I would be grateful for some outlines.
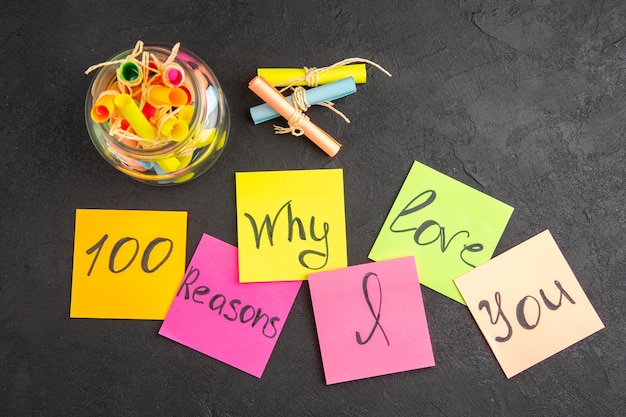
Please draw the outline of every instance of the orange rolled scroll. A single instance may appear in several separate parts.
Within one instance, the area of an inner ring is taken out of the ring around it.
[[[282,94],[261,76],[257,76],[249,82],[249,88],[278,113],[287,120],[291,119],[295,112],[299,112]],[[320,128],[308,120],[299,127],[305,136],[313,142],[331,157],[335,156],[342,145]]]

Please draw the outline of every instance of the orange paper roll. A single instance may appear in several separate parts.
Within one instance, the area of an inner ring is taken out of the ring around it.
[[[289,120],[296,111],[292,104],[288,102],[284,96],[266,80],[261,76],[257,76],[249,82],[249,88],[269,105],[285,119]],[[304,134],[308,138],[313,142],[331,157],[335,156],[342,145],[339,143],[319,127],[307,120],[300,128]]]
[[[149,87],[147,94],[149,103],[155,106],[168,105],[178,107],[187,104],[188,97],[185,91],[180,88],[172,88],[158,85]]]

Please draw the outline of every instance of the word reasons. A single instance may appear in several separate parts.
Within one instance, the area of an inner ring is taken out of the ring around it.
[[[261,333],[269,339],[276,337],[278,332],[275,326],[276,322],[280,321],[279,317],[274,316],[270,318],[268,314],[262,312],[262,308],[257,308],[248,304],[239,309],[239,305],[243,304],[241,300],[237,299],[228,300],[225,295],[219,293],[212,296],[207,304],[210,310],[218,312],[218,314],[227,320],[233,322],[239,321],[244,324],[251,323],[252,328],[263,322]],[[194,303],[204,304],[202,297],[207,296],[211,291],[209,287],[202,285],[197,286],[191,290],[190,287],[197,281],[200,276],[200,270],[191,266],[175,296],[179,297],[184,288],[184,299],[187,300],[191,299]],[[224,312],[225,306],[229,311]]]
[[[461,236],[470,237],[470,232],[466,230],[461,230],[455,233],[446,240],[445,227],[441,226],[437,221],[431,219],[423,221],[420,226],[403,229],[399,229],[395,227],[397,221],[401,218],[417,212],[433,203],[437,196],[435,190],[426,190],[415,197],[403,208],[390,225],[390,230],[395,233],[400,233],[414,231],[414,240],[417,245],[422,246],[426,246],[439,241],[440,245],[440,249],[442,253],[446,252],[454,239]],[[469,266],[474,267],[476,266],[469,262],[464,256],[465,252],[481,252],[484,248],[482,243],[473,243],[469,244],[463,244],[463,248],[459,251],[459,259]],[[434,229],[435,233],[434,237],[428,237],[426,232],[430,229]]]
[[[116,242],[110,252],[108,267],[111,273],[121,273],[130,267],[139,253],[140,245],[138,240],[133,237],[123,237]],[[152,273],[159,269],[169,258],[173,250],[174,245],[171,239],[161,237],[157,237],[148,243],[141,258],[141,269],[147,273]],[[90,276],[101,252],[108,238],[108,234],[104,234],[101,239],[96,242],[93,246],[86,250],[86,254],[90,255],[95,252],[96,253],[86,276]],[[159,244],[164,244],[168,246],[167,252],[155,266],[150,267],[150,260],[152,253]],[[116,259],[119,253],[128,243],[134,248],[132,254],[125,264],[116,267]]]
[[[538,300],[531,295],[527,295],[517,302],[516,313],[517,322],[523,329],[530,330],[536,328],[539,323],[541,314],[541,306]],[[502,319],[507,328],[507,334],[504,336],[498,336],[494,339],[499,342],[505,342],[512,338],[513,329],[503,310],[501,306],[502,302],[500,292],[495,292],[494,297],[495,303],[497,307],[497,313],[494,319],[489,301],[485,300],[481,300],[478,306],[480,310],[485,309],[490,318],[491,324],[496,325]],[[573,298],[564,290],[559,281],[555,280],[554,283],[560,292],[557,305],[549,300],[541,288],[539,292],[541,298],[544,304],[548,309],[553,311],[557,310],[561,307],[564,296],[571,304],[575,304]],[[528,300],[532,300],[531,305],[534,305],[536,311],[534,320],[529,320],[526,311],[526,307]]]
[[[255,238],[256,248],[260,250],[261,242],[265,230],[270,247],[274,245],[275,231],[280,215],[286,208],[286,227],[287,233],[286,237],[289,242],[293,242],[294,230],[296,226],[300,240],[306,241],[307,237],[303,221],[298,217],[294,217],[290,200],[281,206],[272,219],[268,213],[259,227],[253,216],[248,213],[244,214],[251,224]],[[313,241],[317,242],[324,241],[324,252],[309,249],[301,251],[298,257],[299,262],[303,267],[313,270],[318,270],[326,266],[329,256],[328,234],[330,227],[327,222],[323,222],[323,235],[317,236],[315,224],[316,220],[315,216],[311,216],[309,224],[309,235]],[[314,260],[317,257],[323,260],[322,265],[314,266],[315,261],[309,260],[312,256]]]
[[[363,278],[362,285],[364,297],[370,311],[374,319],[374,324],[369,334],[365,340],[362,339],[359,331],[356,331],[356,340],[359,345],[363,345],[369,342],[377,328],[379,328],[383,335],[388,346],[390,345],[389,340],[380,322],[380,318],[382,303],[382,289],[378,275],[372,272],[368,272]],[[379,311],[375,312],[369,297],[368,282],[371,276],[377,280],[379,297],[378,310]]]

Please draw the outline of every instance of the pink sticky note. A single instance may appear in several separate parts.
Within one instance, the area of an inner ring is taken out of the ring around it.
[[[208,235],[204,234],[201,239],[159,332],[162,335],[259,378],[263,373],[301,285],[302,281],[240,284],[238,278],[238,259],[237,248]]]
[[[374,263],[363,264],[346,268],[310,274],[308,278],[323,364],[327,384],[331,384],[433,366],[435,364],[414,257],[405,257]]]

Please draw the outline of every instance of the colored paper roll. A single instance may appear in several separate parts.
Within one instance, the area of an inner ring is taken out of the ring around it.
[[[184,104],[189,104],[193,101],[193,97],[190,89],[185,85],[181,85],[180,87],[177,87],[182,90],[186,93],[187,97],[187,102]]]
[[[317,104],[338,99],[356,92],[356,86],[353,77],[348,77],[341,80],[306,90],[305,95],[306,101],[311,105]],[[278,117],[281,116],[266,103],[250,108],[250,113],[255,125]],[[292,95],[285,98],[293,105]]]
[[[286,119],[289,120],[296,110],[290,102],[275,88],[266,80],[261,76],[257,76],[249,82],[249,88],[262,99],[267,103],[278,113]],[[325,132],[310,121],[307,121],[300,127],[306,137],[307,137],[331,157],[335,156],[341,146],[338,142]]]
[[[156,112],[156,108],[152,105],[150,103],[146,102],[141,109],[141,110],[145,117],[149,120],[154,116]]]
[[[155,161],[155,168],[158,166],[157,172],[161,174],[164,173],[168,173],[172,172],[176,170],[180,164],[180,161],[176,157],[172,156],[171,157]]]
[[[113,91],[109,94],[102,94],[93,107],[90,114],[93,121],[97,123],[102,123],[108,120],[113,112],[115,111],[115,107],[114,100],[116,95]]]
[[[194,69],[193,72],[194,76],[196,79],[202,86],[205,91],[209,86],[209,84],[207,79],[203,73],[200,69]]]
[[[219,99],[218,94],[216,90],[213,86],[209,86],[206,90],[207,106],[206,114],[210,114],[214,111],[218,104]]]
[[[174,117],[170,117],[160,125],[159,131],[163,136],[168,137],[172,139],[177,142],[181,141],[187,137],[189,131],[188,126],[185,122],[181,121]]]
[[[126,94],[120,94],[114,98],[114,103],[128,122],[138,136],[144,139],[153,140],[156,138],[156,131],[146,118],[130,95]]]
[[[197,148],[199,148],[207,146],[213,142],[215,138],[217,131],[216,127],[211,129],[206,129],[204,130],[197,136],[196,143]]]
[[[195,110],[194,106],[190,106],[186,105],[187,106],[182,107],[178,113],[178,119],[188,124],[190,123],[193,117]]]
[[[366,83],[366,64],[351,64],[335,68],[329,69],[318,75],[318,85],[326,84],[349,77],[353,77],[356,84]],[[257,75],[262,76],[271,84],[275,86],[284,86],[289,85],[292,80],[297,79],[306,75],[305,69],[300,68],[258,68]],[[307,86],[306,81],[300,81],[292,85],[299,86]]]
[[[193,158],[193,153],[188,154],[190,155],[176,157],[179,161],[179,164],[176,169],[180,170],[187,167],[191,162]]]
[[[156,86],[152,86],[148,89],[147,94],[148,102],[155,106],[160,106],[167,105],[177,107],[187,104],[188,98],[187,94],[182,88],[174,88],[157,85]]]
[[[153,169],[154,163],[150,161],[139,161],[135,161],[145,169],[143,170],[148,170]]]
[[[124,81],[126,85],[133,86],[139,85],[142,81],[142,71],[140,66],[136,63],[132,61],[125,61],[119,66],[117,75],[119,79]]]
[[[165,85],[174,88],[180,87],[186,78],[182,69],[178,64],[172,63],[165,67],[162,71],[162,80]]]

